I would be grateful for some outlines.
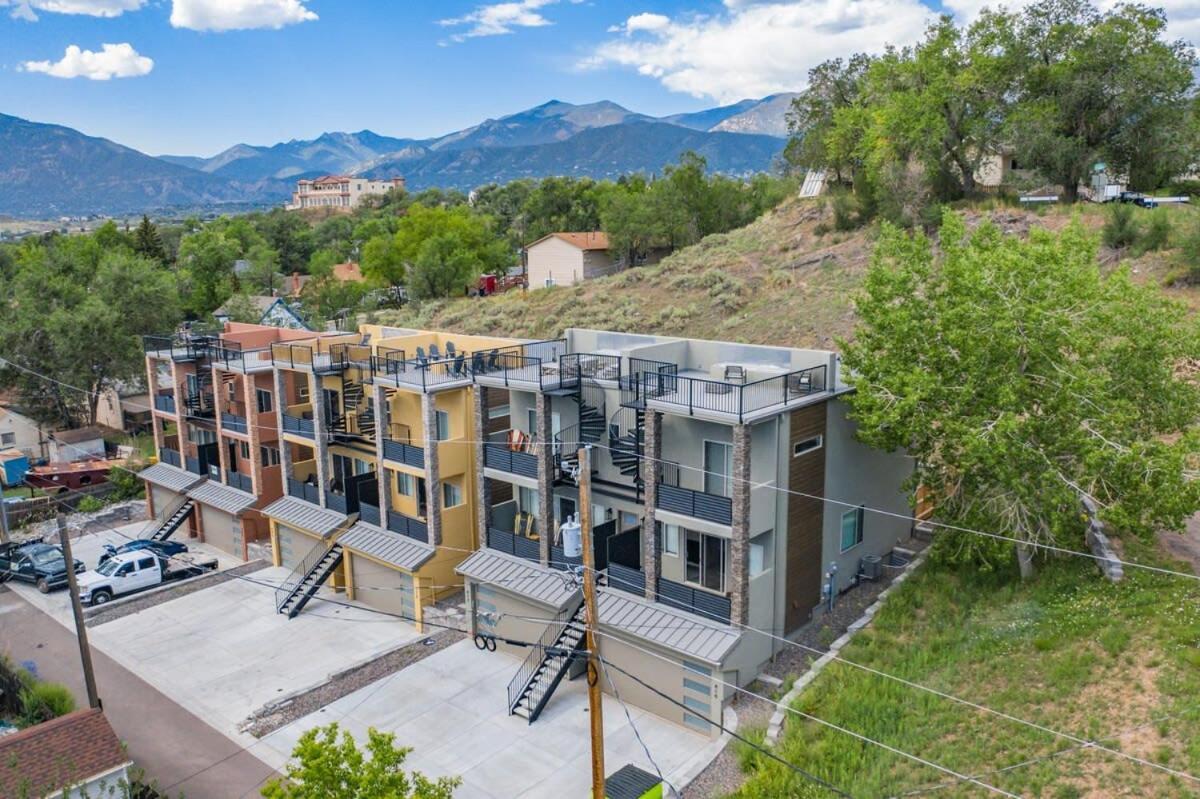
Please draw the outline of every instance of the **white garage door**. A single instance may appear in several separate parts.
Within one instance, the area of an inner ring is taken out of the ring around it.
[[[291,569],[296,568],[313,548],[319,543],[317,539],[306,535],[284,525],[278,525],[278,536],[279,558],[282,566]]]
[[[238,539],[240,539],[240,521],[227,512],[218,510],[208,506],[200,505],[205,537],[205,542],[240,558],[242,554],[239,540],[235,543],[234,527],[238,528],[239,532]]]
[[[411,575],[382,565],[359,555],[351,553],[351,558],[356,599],[377,609],[400,615],[408,619],[415,618],[413,583]]]

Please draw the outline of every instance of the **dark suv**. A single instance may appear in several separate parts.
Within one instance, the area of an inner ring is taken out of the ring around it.
[[[0,583],[11,578],[35,584],[40,592],[46,593],[55,588],[64,587],[67,583],[67,575],[64,557],[61,548],[38,541],[21,544],[14,543],[0,544]],[[86,570],[82,561],[74,559],[74,570],[77,574]]]

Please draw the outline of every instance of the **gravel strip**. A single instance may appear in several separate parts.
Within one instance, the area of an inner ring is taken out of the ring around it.
[[[720,753],[693,781],[682,790],[682,799],[718,799],[735,791],[746,779],[740,768],[737,751],[740,743],[731,739]],[[742,693],[737,693],[731,704],[738,716],[738,734],[745,736],[752,730],[765,730],[775,706],[769,703]],[[774,696],[775,690],[762,683],[754,683],[748,689],[769,696]]]
[[[426,638],[388,652],[370,661],[334,675],[320,686],[267,705],[250,715],[240,726],[240,730],[260,738],[282,727],[378,680],[400,671],[409,666],[466,638],[462,632],[443,630]]]
[[[104,605],[84,608],[85,626],[90,627],[110,622],[155,606],[266,568],[272,564],[262,560],[256,560],[226,570],[213,572],[185,579],[162,588],[135,595],[127,599],[116,599]]]

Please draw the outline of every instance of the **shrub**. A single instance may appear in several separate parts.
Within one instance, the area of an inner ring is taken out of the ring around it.
[[[48,682],[39,682],[27,686],[21,693],[22,711],[22,721],[28,726],[48,721],[74,711],[76,707],[75,699],[69,690],[64,685]]]
[[[144,489],[144,483],[135,472],[140,471],[140,467],[129,468],[115,467],[108,472],[108,481],[114,485],[116,489],[111,496],[114,501],[137,498],[142,496]]]
[[[1141,253],[1166,249],[1169,245],[1171,230],[1171,222],[1166,209],[1160,208],[1153,210],[1150,214],[1145,228],[1138,237],[1138,249]]]
[[[855,196],[847,192],[837,192],[832,195],[832,202],[834,221],[833,225],[835,230],[844,232],[853,230],[861,225],[861,216],[859,202]]]
[[[22,695],[35,681],[33,675],[26,669],[13,662],[9,656],[0,653],[0,714],[9,715],[16,715],[22,712]]]
[[[90,495],[81,499],[76,508],[79,513],[93,513],[103,509],[105,506],[105,502],[98,498]]]
[[[1103,230],[1102,237],[1105,245],[1114,249],[1120,249],[1132,246],[1138,239],[1137,225],[1134,219],[1134,207],[1127,204],[1119,203],[1111,206]]]
[[[1186,278],[1193,283],[1200,282],[1200,217],[1196,217],[1192,222],[1189,229],[1179,243],[1181,265],[1186,271]]]

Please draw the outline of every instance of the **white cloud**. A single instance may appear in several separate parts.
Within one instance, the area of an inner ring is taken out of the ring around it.
[[[446,27],[463,27],[467,29],[451,34],[450,41],[461,42],[469,38],[511,34],[515,28],[543,27],[554,24],[539,11],[544,7],[558,4],[562,0],[514,0],[516,1],[479,6],[473,11],[461,17],[440,20],[439,24]],[[579,3],[583,0],[569,0],[573,3]]]
[[[115,44],[103,44],[100,52],[82,49],[75,45],[68,46],[62,59],[56,62],[46,61],[26,61],[20,66],[24,71],[42,73],[60,78],[75,78],[82,77],[92,80],[104,80],[142,76],[150,73],[154,65],[153,59],[141,55],[128,43]]]
[[[0,0],[0,7],[13,6],[11,17],[36,22],[38,11],[62,14],[81,15],[110,18],[119,16],[127,11],[136,11],[144,5],[147,0]]]
[[[934,12],[916,0],[725,0],[723,14],[667,17],[657,14],[637,14],[618,27],[621,35],[601,45],[582,66],[620,65],[636,69],[639,73],[657,79],[669,89],[725,103],[803,88],[809,69],[823,61],[863,51],[879,52],[888,44],[904,45],[919,39]]]
[[[305,6],[306,0],[173,0],[170,22],[172,26],[200,31],[222,31],[263,28],[277,29],[290,25],[318,19],[318,15]]]
[[[1153,0],[1149,6],[1163,9],[1167,17],[1167,27],[1166,36],[1171,39],[1183,39],[1200,46],[1200,4],[1194,0]],[[996,10],[1002,7],[1009,11],[1019,12],[1035,0],[943,0],[943,5],[947,11],[953,13],[959,22],[969,23],[975,20],[984,8]],[[1102,11],[1112,11],[1125,0],[1093,0]]]

